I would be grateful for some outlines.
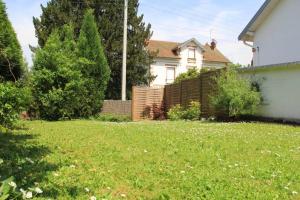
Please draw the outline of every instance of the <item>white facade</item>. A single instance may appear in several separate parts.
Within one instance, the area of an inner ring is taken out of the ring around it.
[[[254,55],[254,66],[258,66],[291,62],[300,61],[300,40],[299,36],[300,30],[300,25],[299,21],[300,17],[300,0],[281,0],[278,4],[266,19],[259,27],[254,34],[254,45],[257,49]]]
[[[255,69],[242,71],[241,73],[243,77],[248,78],[259,83],[263,99],[262,105],[260,106],[256,115],[259,116],[268,118],[283,119],[290,121],[300,122],[300,94],[299,90],[300,82],[300,63],[299,65],[276,67],[272,67],[264,69]]]
[[[176,77],[183,73],[187,72],[189,68],[195,68],[199,70],[201,70],[201,69],[203,65],[203,56],[202,51],[203,50],[198,47],[191,47],[185,46],[187,47],[183,47],[179,54],[180,59],[174,58],[159,58],[155,59],[155,61],[151,66],[151,74],[156,77],[154,81],[151,84],[151,86],[162,86],[173,83]],[[191,55],[189,55],[194,48],[195,56]],[[195,57],[195,59],[191,58],[188,57]]]
[[[203,67],[212,68],[221,68],[227,66],[230,62],[221,52],[207,44],[203,46],[197,40],[193,38],[183,43],[176,43],[172,42],[158,41],[152,42],[152,45],[150,49],[152,51],[160,50],[159,55],[155,58],[154,63],[150,66],[150,70],[151,74],[155,77],[154,81],[149,86],[163,86],[168,84],[172,84],[174,81],[180,74],[185,73],[190,69],[197,69],[199,72]]]

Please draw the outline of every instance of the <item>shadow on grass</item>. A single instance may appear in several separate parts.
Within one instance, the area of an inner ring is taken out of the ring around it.
[[[0,133],[0,158],[3,159],[3,163],[0,166],[0,170],[1,180],[5,179],[12,176],[14,177],[19,189],[21,188],[26,189],[30,187],[34,187],[36,183],[39,183],[47,181],[46,175],[50,172],[58,169],[58,166],[47,162],[41,159],[52,152],[45,146],[38,144],[33,140],[35,136],[30,134],[8,133]],[[57,196],[58,192],[54,188],[50,190],[44,189],[43,196],[49,196],[53,197]]]

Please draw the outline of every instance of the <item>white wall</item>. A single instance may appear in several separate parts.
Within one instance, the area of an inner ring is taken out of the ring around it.
[[[181,59],[177,59],[157,58],[155,61],[151,66],[150,69],[152,75],[157,76],[155,80],[151,83],[151,86],[162,86],[167,84],[166,82],[166,78],[167,66],[170,65],[176,65],[175,71],[176,77],[183,73],[187,72],[189,66],[195,66],[199,71],[202,67],[203,61],[203,56],[202,51],[199,47],[197,48],[196,49],[196,63],[194,64],[189,64],[188,61],[188,47],[183,47],[185,48],[182,48],[179,55]]]
[[[252,79],[259,82],[261,86],[261,90],[264,101],[262,106],[258,110],[257,115],[259,116],[271,118],[285,119],[293,121],[300,121],[300,94],[299,90],[300,82],[300,66],[294,66],[289,68],[287,67],[279,69],[272,68],[271,70],[264,70],[246,71],[241,73],[243,77]]]
[[[154,63],[150,66],[151,75],[156,76],[155,80],[151,83],[151,86],[162,86],[166,85],[166,79],[167,65],[175,65],[175,71],[176,73],[179,67],[179,60],[173,59],[156,59]]]
[[[281,0],[280,2],[274,10],[260,26],[255,33],[254,42],[254,47],[259,47],[259,51],[254,54],[254,65],[257,66],[276,64],[291,62],[300,61],[300,21],[300,0]]]

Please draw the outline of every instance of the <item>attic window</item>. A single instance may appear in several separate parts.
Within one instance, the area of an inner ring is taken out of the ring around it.
[[[188,51],[188,58],[191,59],[195,59],[196,57],[196,49],[194,48],[189,48]]]

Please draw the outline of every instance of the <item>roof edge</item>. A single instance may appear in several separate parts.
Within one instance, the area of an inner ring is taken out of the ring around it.
[[[238,40],[242,41],[240,40],[245,40],[244,38],[247,33],[249,29],[261,15],[269,4],[273,1],[271,0],[266,0],[264,3],[257,12],[251,20],[244,29],[239,36],[238,39]]]
[[[266,69],[281,68],[298,67],[300,67],[300,61],[294,61],[296,62],[291,62],[275,64],[265,65],[259,66],[247,67],[241,68],[238,70],[243,71],[248,71],[261,70]]]

